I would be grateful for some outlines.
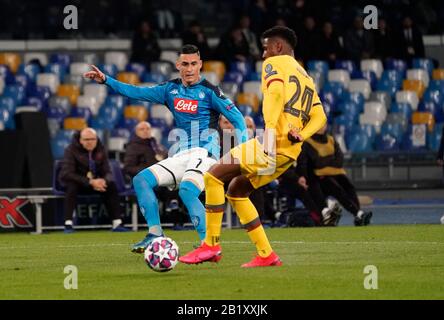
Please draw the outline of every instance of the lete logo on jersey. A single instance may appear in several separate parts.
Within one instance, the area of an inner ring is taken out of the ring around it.
[[[195,114],[198,112],[198,101],[196,100],[180,99],[182,98],[175,98],[174,101],[174,107],[177,112]]]

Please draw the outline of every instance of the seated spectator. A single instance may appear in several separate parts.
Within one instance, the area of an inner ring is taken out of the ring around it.
[[[332,23],[326,21],[323,26],[322,33],[320,39],[320,59],[328,61],[331,68],[333,68],[336,60],[342,57],[342,48],[340,44],[339,39],[337,35],[334,31]]]
[[[304,142],[302,147],[302,151],[297,160],[299,173],[307,181],[309,190],[314,201],[322,206],[322,217],[324,225],[336,225],[339,220],[340,216],[336,211],[329,212],[329,208],[326,203],[326,197],[331,196],[338,200],[340,204],[354,216],[354,223],[356,226],[369,225],[372,216],[372,212],[365,212],[361,210],[359,201],[354,187],[346,175],[343,165],[343,154],[338,144],[333,137],[326,132],[327,126],[325,126],[315,134]]]
[[[135,134],[127,145],[124,160],[124,171],[131,179],[141,171],[168,157],[168,151],[152,137],[151,130],[151,125],[145,121],[140,121],[135,128]],[[180,204],[178,192],[177,190],[171,190],[165,187],[159,187],[156,191],[159,200],[160,200],[165,204],[164,209],[164,214],[170,214],[175,221],[175,229],[181,229],[184,222],[184,216],[180,209]]]
[[[240,19],[239,25],[241,29],[242,34],[248,44],[249,48],[249,54],[254,60],[258,60],[261,59],[261,52],[259,49],[258,42],[258,38],[256,34],[251,30],[250,25],[250,19],[248,15],[242,15]]]
[[[207,39],[202,29],[201,24],[197,20],[193,20],[189,25],[187,30],[182,34],[182,40],[183,44],[191,44],[197,46],[199,49],[202,60],[212,60],[212,55],[211,48],[209,47]]]
[[[142,21],[134,34],[131,45],[132,53],[130,61],[144,64],[148,69],[151,62],[159,60],[161,50],[159,46],[157,37],[153,31],[148,21]]]
[[[229,32],[222,36],[218,46],[217,51],[219,59],[224,61],[228,70],[230,62],[237,61],[243,61],[243,62],[251,60],[250,51],[248,43],[243,36],[242,31],[239,27],[233,27]]]
[[[425,56],[425,52],[422,33],[414,24],[412,19],[408,16],[403,19],[403,27],[401,32],[398,38],[399,43],[398,47],[399,53],[400,58],[404,59],[409,60],[413,58],[420,58]]]
[[[113,176],[110,167],[106,150],[98,138],[94,129],[90,128],[86,128],[79,132],[75,133],[71,144],[66,148],[63,159],[61,171],[59,177],[61,184],[66,187],[66,193],[64,205],[65,219],[65,233],[70,233],[74,231],[72,218],[76,203],[76,198],[78,194],[98,194],[103,198],[108,213],[112,218],[112,231],[120,232],[129,230],[124,227],[121,217],[119,199],[116,186],[113,180]]]
[[[346,58],[358,61],[358,60],[371,58],[373,56],[374,46],[374,40],[372,32],[364,29],[363,20],[362,16],[356,16],[354,20],[353,27],[347,31],[344,37],[344,46]]]
[[[135,128],[135,134],[127,145],[124,160],[124,172],[132,178],[133,177],[142,170],[166,158],[168,154],[167,150],[163,146],[158,144],[156,140],[151,133],[151,126],[147,121],[142,121],[137,124]]]

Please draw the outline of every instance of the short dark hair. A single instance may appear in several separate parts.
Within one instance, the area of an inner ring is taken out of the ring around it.
[[[284,40],[293,48],[295,48],[297,41],[297,37],[294,31],[291,29],[287,27],[283,26],[275,26],[265,31],[262,35],[262,39],[269,38],[278,37]]]
[[[184,44],[179,52],[179,56],[181,54],[198,54],[196,55],[200,56],[200,53],[198,47],[194,45],[188,44],[185,45]]]

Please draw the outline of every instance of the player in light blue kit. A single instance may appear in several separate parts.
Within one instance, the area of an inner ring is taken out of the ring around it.
[[[96,67],[92,65],[93,71],[85,72],[85,77],[107,85],[123,96],[135,99],[166,105],[173,114],[178,132],[179,143],[175,145],[177,152],[166,159],[161,161],[142,171],[133,178],[133,183],[137,196],[140,208],[147,222],[149,228],[148,233],[143,240],[133,245],[132,251],[141,254],[155,237],[163,236],[159,214],[158,201],[153,190],[158,186],[171,186],[179,188],[179,194],[185,205],[202,242],[205,238],[205,209],[198,197],[204,188],[203,175],[217,160],[220,152],[219,146],[217,128],[219,116],[223,114],[234,126],[237,131],[239,144],[247,141],[247,134],[245,122],[242,115],[230,99],[226,98],[218,87],[213,85],[199,75],[202,64],[198,47],[191,45],[184,45],[180,52],[176,65],[181,77],[152,87],[138,87],[120,82],[104,74]]]

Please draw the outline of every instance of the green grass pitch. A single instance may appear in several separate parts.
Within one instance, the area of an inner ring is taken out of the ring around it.
[[[239,265],[250,260],[254,253],[254,247],[243,230],[222,230],[223,259],[218,264],[210,263],[189,266],[180,264],[172,271],[165,273],[152,272],[144,263],[143,256],[130,253],[130,245],[144,237],[145,232],[113,233],[106,231],[80,231],[68,236],[58,231],[42,235],[16,234],[0,234],[0,299],[147,299],[151,300],[238,299],[254,300],[261,299],[444,299],[444,225],[410,225],[406,226],[388,226],[317,228],[287,228],[266,230],[273,247],[283,260],[283,266],[271,268],[241,269]],[[166,234],[177,242],[182,254],[187,253],[198,240],[195,231],[183,231],[177,232],[166,230]],[[78,267],[78,290],[68,290],[64,289],[64,268],[67,264]],[[368,290],[364,288],[364,268],[367,264],[376,266],[378,275],[378,290]]]

